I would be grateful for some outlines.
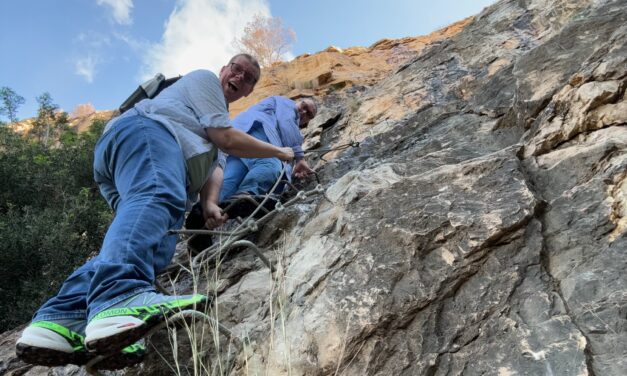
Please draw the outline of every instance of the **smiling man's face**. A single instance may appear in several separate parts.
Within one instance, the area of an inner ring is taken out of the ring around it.
[[[299,127],[303,128],[307,126],[310,120],[312,120],[316,115],[317,109],[314,103],[311,99],[302,99],[296,102],[296,109],[299,115]]]
[[[247,96],[252,92],[260,74],[259,70],[246,57],[240,56],[235,59],[235,60],[223,67],[220,72],[220,80],[224,95],[228,103],[234,102],[242,97]]]

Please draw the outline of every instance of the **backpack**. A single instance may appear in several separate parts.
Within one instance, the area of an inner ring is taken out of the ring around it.
[[[135,104],[144,99],[151,99],[157,96],[162,91],[173,84],[181,78],[181,76],[166,79],[164,75],[158,72],[154,77],[140,85],[122,104],[119,108],[120,113],[123,113],[133,107]]]

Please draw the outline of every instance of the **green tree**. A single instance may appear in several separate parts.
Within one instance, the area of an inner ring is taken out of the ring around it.
[[[19,107],[25,102],[25,99],[21,96],[8,87],[2,87],[0,90],[0,114],[4,115],[8,118],[10,123],[17,122],[17,111]]]
[[[56,112],[59,108],[57,104],[54,104],[51,95],[47,92],[46,92],[35,98],[39,105],[37,115],[34,124],[34,131],[40,142],[42,142],[46,147],[51,136],[51,129],[54,133],[54,126],[56,123]]]
[[[78,266],[98,252],[106,229],[112,218],[112,214],[93,180],[93,156],[95,145],[105,125],[105,120],[94,121],[87,132],[76,134],[71,142],[59,143],[57,147],[51,148],[23,137],[7,127],[0,128],[0,179],[2,186],[0,193],[0,297],[0,333],[28,321],[35,310],[48,298],[56,292],[65,278]]]

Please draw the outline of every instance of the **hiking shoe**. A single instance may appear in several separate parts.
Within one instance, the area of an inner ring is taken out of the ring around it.
[[[235,218],[239,217],[244,218],[248,217],[259,207],[266,197],[265,195],[252,195],[245,193],[237,193],[221,203],[219,205],[230,218]],[[270,195],[261,208],[255,215],[254,218],[257,219],[261,218],[274,209],[279,199],[272,195]]]
[[[44,321],[37,321],[30,324],[23,332],[16,345],[16,353],[20,359],[30,364],[35,364],[47,366],[56,366],[68,364],[82,365],[88,362],[90,356],[84,345],[84,336],[80,333],[84,333],[85,325],[85,320],[65,319],[64,320]]]
[[[185,228],[193,230],[200,229],[206,229],[204,217],[202,211],[201,203],[196,203],[192,208],[185,221]],[[189,252],[194,256],[204,250],[212,246],[213,243],[211,235],[195,234],[187,242]]]
[[[85,343],[88,350],[103,354],[112,353],[135,342],[144,336],[154,327],[180,311],[188,309],[203,311],[209,299],[205,296],[198,294],[193,295],[171,296],[161,294],[154,292],[144,292],[127,299],[111,307],[96,314],[86,327],[86,334]]]
[[[84,335],[86,320],[68,319],[40,321],[33,322],[25,329],[16,345],[16,355],[26,363],[51,367],[69,364],[83,365],[90,361],[95,355],[88,352],[84,344]],[[145,355],[146,349],[143,343],[137,343],[123,349],[119,354],[115,354],[97,363],[94,367],[95,369],[112,370],[121,369],[141,362]]]

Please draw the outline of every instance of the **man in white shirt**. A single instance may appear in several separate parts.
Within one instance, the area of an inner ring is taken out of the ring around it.
[[[219,77],[205,69],[189,73],[154,98],[142,100],[131,109],[108,123],[95,151],[94,175],[103,195],[116,214],[107,232],[99,255],[79,268],[65,281],[58,294],[46,302],[36,313],[30,326],[26,328],[16,346],[17,355],[28,363],[52,366],[70,363],[84,364],[96,354],[111,354],[133,344],[160,322],[181,309],[200,309],[208,303],[208,297],[201,295],[168,296],[156,292],[153,283],[158,272],[169,264],[175,249],[176,235],[168,235],[168,230],[181,228],[187,203],[210,185],[209,177],[215,166],[216,147],[231,155],[260,158],[274,157],[288,161],[294,158],[293,149],[277,147],[258,140],[232,127],[228,115],[227,104],[251,93],[260,75],[259,65],[250,55],[239,54],[221,69]],[[127,349],[111,359],[107,369],[121,368],[142,359],[131,356]],[[207,216],[222,215],[208,210]]]

